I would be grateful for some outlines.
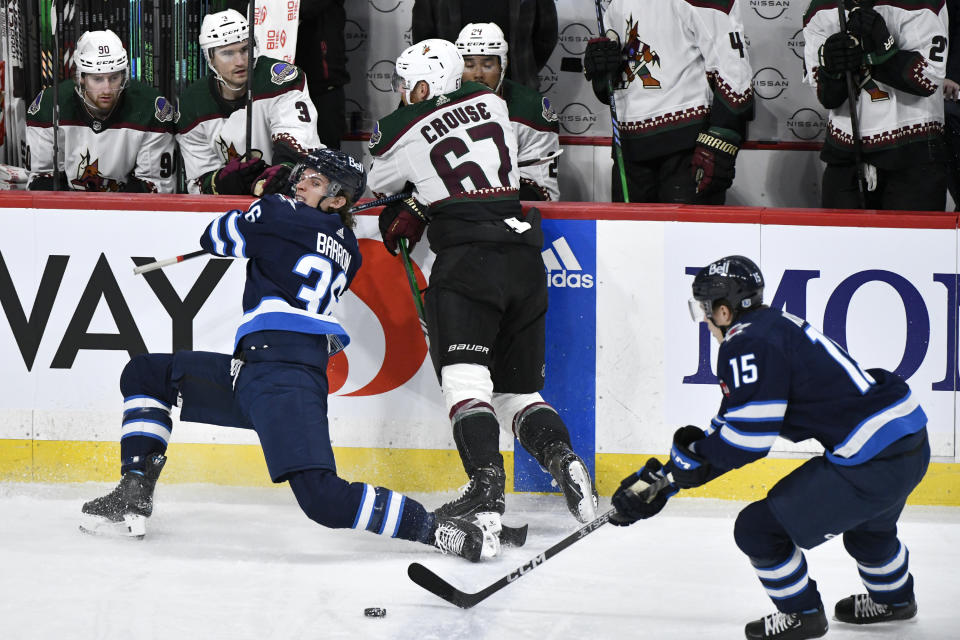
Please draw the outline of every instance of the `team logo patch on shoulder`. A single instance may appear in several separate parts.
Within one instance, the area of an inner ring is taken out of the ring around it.
[[[738,323],[729,329],[725,337],[726,343],[736,336],[742,334],[749,327],[751,323]]]
[[[381,140],[382,136],[379,126],[379,122],[376,122],[375,124],[369,140],[369,147],[372,148],[378,144]]]
[[[158,121],[163,122],[175,122],[177,118],[177,113],[172,103],[162,96],[158,96],[155,100],[155,116]]]
[[[280,85],[295,79],[298,75],[299,71],[296,66],[286,62],[278,62],[271,66],[271,81],[275,84]]]
[[[28,115],[35,115],[39,112],[40,106],[45,89],[42,89],[35,99],[31,104],[27,110]]]
[[[544,119],[548,122],[558,122],[558,117],[556,113],[553,109],[548,98],[544,97],[542,99],[542,115]]]

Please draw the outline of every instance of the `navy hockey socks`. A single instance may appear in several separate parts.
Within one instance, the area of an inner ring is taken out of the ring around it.
[[[121,451],[121,474],[131,471],[138,471],[142,473],[146,466],[147,460],[152,456],[165,453],[172,429],[172,421],[170,417],[170,405],[146,395],[135,395],[124,398],[124,409],[122,421],[120,445]]]

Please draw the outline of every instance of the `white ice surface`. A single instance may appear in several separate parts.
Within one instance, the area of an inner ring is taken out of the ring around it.
[[[81,502],[108,492],[113,485],[92,483],[73,485],[0,484],[0,639],[119,640],[139,639],[268,640],[349,638],[436,639],[602,639],[613,638],[704,639],[743,638],[743,624],[773,611],[748,563],[733,543],[733,521],[741,503],[676,498],[659,517],[624,528],[604,526],[469,611],[460,610],[416,586],[405,575],[409,562],[422,562],[467,591],[476,591],[500,578],[577,528],[557,496],[508,495],[508,523],[529,522],[530,534],[526,547],[509,549],[498,559],[475,565],[420,545],[357,532],[325,530],[304,517],[287,489],[218,488],[204,485],[159,485],[156,509],[144,541],[89,536],[77,530]],[[859,628],[832,621],[828,639],[950,639],[959,637],[955,615],[960,604],[960,508],[908,507],[899,527],[902,540],[909,546],[920,612],[915,621]],[[808,552],[808,562],[830,612],[836,600],[864,589],[839,539]],[[364,618],[364,607],[386,607],[385,619]],[[429,507],[439,505],[445,495],[421,496]]]

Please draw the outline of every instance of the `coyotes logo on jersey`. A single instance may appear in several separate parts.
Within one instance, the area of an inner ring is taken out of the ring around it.
[[[626,87],[639,77],[644,89],[661,89],[661,84],[651,73],[651,66],[660,66],[660,59],[658,54],[639,38],[637,21],[633,21],[632,14],[627,21],[627,38],[623,50],[626,57],[623,70],[622,89]]]
[[[81,156],[77,171],[77,177],[71,180],[71,187],[76,190],[80,190],[102,192],[118,192],[121,186],[119,182],[113,179],[104,177],[100,172],[98,166],[99,158],[91,161],[90,154],[88,150],[85,155]]]

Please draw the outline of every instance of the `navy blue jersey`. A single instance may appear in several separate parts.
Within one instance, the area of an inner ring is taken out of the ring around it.
[[[211,254],[228,257],[249,258],[243,300],[243,316],[236,334],[235,347],[244,335],[263,330],[278,330],[329,336],[331,355],[347,345],[350,338],[332,313],[341,296],[347,289],[361,265],[361,256],[355,235],[335,213],[326,213],[285,196],[269,195],[252,203],[246,212],[239,210],[229,211],[211,222],[200,240],[201,246]]]
[[[925,428],[926,416],[902,378],[881,369],[864,370],[840,347],[803,319],[775,309],[761,308],[744,316],[740,322],[729,329],[719,351],[717,371],[724,397],[706,439],[696,444],[696,451],[718,468],[729,469],[742,466],[766,455],[778,435],[793,442],[813,438],[825,448],[827,458],[836,464],[855,465],[870,459],[894,441]]]

